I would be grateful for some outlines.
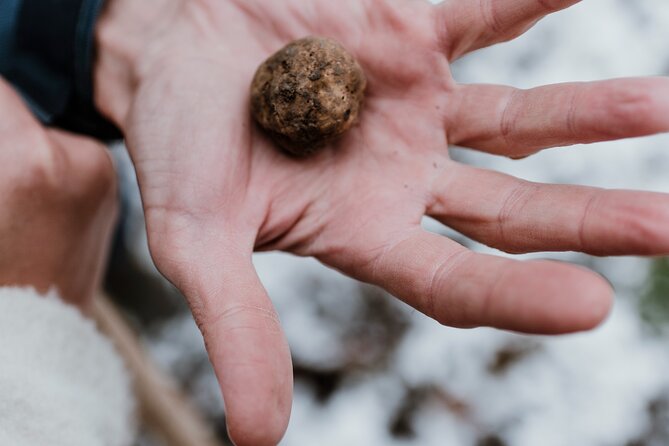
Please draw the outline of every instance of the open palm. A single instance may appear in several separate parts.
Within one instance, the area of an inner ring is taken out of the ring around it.
[[[284,432],[291,406],[292,378],[290,356],[276,315],[254,271],[250,256],[254,250],[282,250],[316,258],[350,276],[379,285],[441,323],[460,327],[491,326],[524,332],[560,333],[591,328],[607,316],[611,292],[604,279],[579,267],[547,261],[524,262],[473,253],[453,241],[420,228],[421,219],[426,214],[467,235],[505,251],[577,250],[597,254],[659,254],[669,252],[669,199],[666,195],[532,183],[455,163],[447,155],[451,143],[512,157],[524,157],[544,148],[649,134],[669,130],[669,82],[665,79],[631,79],[589,84],[568,84],[523,91],[503,86],[457,85],[449,73],[449,62],[465,53],[519,35],[547,13],[569,6],[575,0],[453,0],[435,7],[418,0],[326,0],[236,1],[196,0],[182,4],[172,25],[157,36],[128,115],[121,120],[140,181],[152,254],[160,270],[185,293],[201,328],[224,394],[231,437],[240,445],[275,444]],[[368,75],[369,88],[359,125],[339,141],[312,158],[297,161],[277,151],[252,122],[249,112],[249,85],[257,65],[292,39],[319,34],[337,39],[355,55]]]

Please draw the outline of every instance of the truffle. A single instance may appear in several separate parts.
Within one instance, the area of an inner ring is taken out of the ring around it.
[[[251,108],[253,116],[262,128],[266,130],[275,143],[288,152],[297,156],[309,155],[338,138],[354,125],[360,112],[366,86],[366,79],[362,68],[350,53],[340,44],[332,39],[320,37],[308,37],[290,43],[269,58],[258,69],[251,85]]]

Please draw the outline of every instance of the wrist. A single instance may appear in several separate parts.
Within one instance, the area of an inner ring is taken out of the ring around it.
[[[155,55],[161,52],[159,47],[162,41],[158,36],[163,29],[167,28],[180,6],[182,0],[159,0],[147,1],[125,0],[108,0],[98,20],[95,31],[95,39],[97,50],[97,56],[93,69],[94,91],[94,102],[99,112],[123,130],[134,96],[143,74],[150,61],[155,59]]]

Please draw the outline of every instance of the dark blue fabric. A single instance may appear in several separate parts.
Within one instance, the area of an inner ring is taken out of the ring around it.
[[[82,3],[79,13],[79,18],[75,34],[75,86],[79,95],[86,101],[93,102],[92,72],[94,49],[94,32],[95,24],[103,6],[105,0],[89,0]]]
[[[93,105],[94,27],[105,0],[0,0],[0,22],[0,73],[10,81],[22,94],[38,118],[44,123],[106,139],[120,138],[120,132],[97,113]]]
[[[11,57],[15,34],[15,29],[17,22],[17,17],[19,10],[20,0],[0,0],[0,73],[6,72]]]

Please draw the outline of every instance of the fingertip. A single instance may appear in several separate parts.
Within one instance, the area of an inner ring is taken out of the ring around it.
[[[279,318],[251,263],[250,257],[238,258],[229,258],[223,275],[198,281],[186,294],[204,338],[208,354],[220,385],[225,407],[226,422],[229,436],[236,446],[275,446],[280,442],[287,428],[292,405],[293,371],[290,350],[282,330]]]
[[[228,435],[232,443],[236,446],[275,446],[279,444],[285,433],[287,426],[281,426],[277,424],[273,427],[267,426],[262,429],[248,429],[240,426],[236,423],[228,421],[227,428]]]
[[[292,378],[290,383],[279,382],[275,380],[269,381],[265,378],[259,377],[258,385],[251,388],[246,392],[237,392],[226,397],[226,420],[228,435],[235,446],[277,446],[286,432],[290,416],[292,401]],[[261,388],[263,380],[270,387]]]
[[[498,328],[522,333],[542,335],[553,335],[566,334],[590,330],[602,323],[610,311],[612,300],[612,287],[603,277],[585,268],[557,261],[537,260],[521,262],[507,260],[498,263],[505,266],[495,282],[494,294],[488,301],[484,325],[490,325]]]
[[[539,275],[545,277],[544,290],[544,301],[537,303],[543,306],[543,310],[537,308],[538,314],[543,314],[543,322],[537,331],[541,334],[566,334],[592,330],[604,322],[611,311],[613,300],[613,289],[609,282],[600,275],[586,268],[570,264],[551,261],[542,261],[536,263]]]
[[[669,121],[667,117],[669,93],[669,79],[662,77],[638,78],[616,79],[595,83],[590,99],[594,105],[599,103],[597,113],[593,114],[593,125],[601,132],[605,134],[613,132],[613,136],[620,137],[630,137],[650,135],[669,131]]]
[[[235,342],[237,349],[237,359],[232,359],[234,350],[226,350],[229,344],[219,350],[209,349],[225,401],[226,423],[229,436],[236,446],[274,446],[279,443],[286,431],[291,413],[293,388],[292,363],[288,347],[283,338],[269,337],[264,339],[258,337],[245,344],[240,338]],[[245,333],[250,338],[258,334],[257,330]]]
[[[567,332],[573,332],[588,331],[596,328],[606,321],[609,315],[613,306],[614,298],[614,291],[610,283],[602,276],[592,271],[580,267],[583,279],[573,282],[579,285],[574,287],[575,293],[572,321],[572,328]]]

